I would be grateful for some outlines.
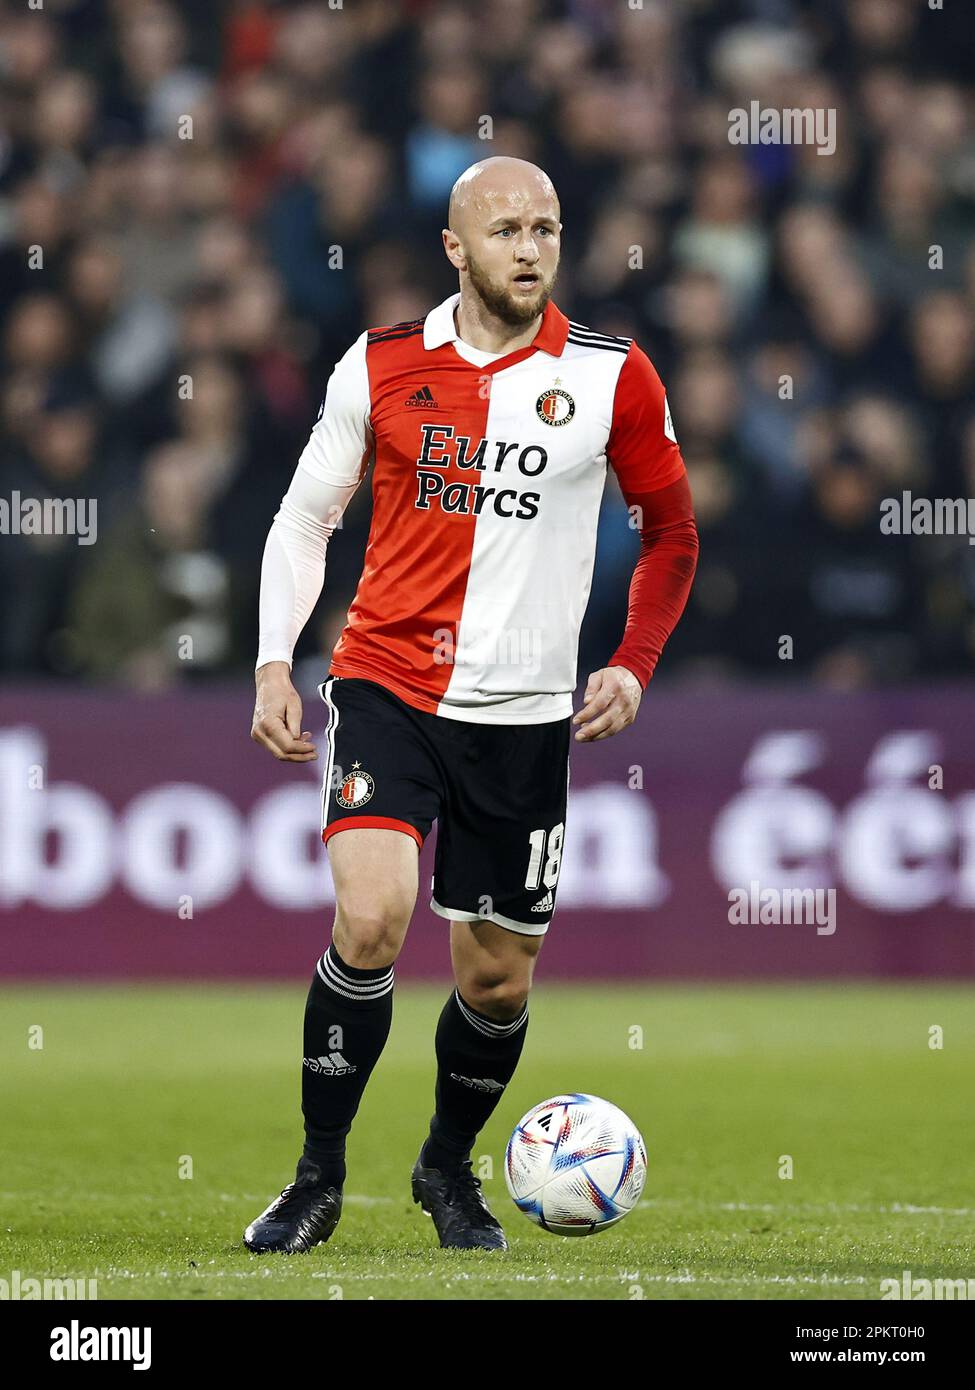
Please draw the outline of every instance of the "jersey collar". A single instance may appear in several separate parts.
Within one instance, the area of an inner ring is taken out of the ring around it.
[[[550,300],[543,314],[541,326],[531,344],[515,351],[520,357],[538,349],[554,356],[561,356],[566,343],[569,323],[566,317]],[[424,322],[423,337],[424,349],[431,350],[458,340],[454,318],[454,310],[460,299],[460,293],[455,293],[428,313]]]

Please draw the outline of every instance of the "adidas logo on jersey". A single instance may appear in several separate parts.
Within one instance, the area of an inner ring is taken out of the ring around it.
[[[349,1064],[340,1052],[336,1051],[326,1056],[320,1056],[316,1058],[303,1057],[303,1065],[313,1072],[318,1074],[332,1076],[344,1075],[357,1071],[356,1067]]]
[[[404,404],[409,407],[426,407],[430,409],[438,409],[440,408],[428,386],[423,386],[412,395],[405,400]]]
[[[455,1073],[451,1073],[451,1078],[471,1089],[492,1094],[499,1093],[504,1090],[504,1085],[491,1078],[468,1078]]]
[[[550,890],[531,909],[532,912],[542,912],[552,910],[554,899]]]

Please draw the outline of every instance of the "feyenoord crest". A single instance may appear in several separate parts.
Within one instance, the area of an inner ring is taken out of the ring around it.
[[[352,769],[343,779],[336,793],[336,802],[345,809],[354,809],[360,807],[370,800],[374,791],[374,782],[371,776],[362,769],[358,761],[352,764]]]
[[[536,411],[540,419],[545,423],[554,427],[565,425],[572,419],[575,409],[575,403],[572,397],[564,390],[554,387],[542,393],[536,402]]]

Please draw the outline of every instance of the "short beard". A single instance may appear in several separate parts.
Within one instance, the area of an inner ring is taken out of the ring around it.
[[[468,254],[467,267],[470,284],[489,313],[508,326],[521,327],[529,323],[544,311],[549,301],[555,280],[554,276],[549,285],[545,287],[539,300],[530,302],[515,300],[508,290],[496,286]]]

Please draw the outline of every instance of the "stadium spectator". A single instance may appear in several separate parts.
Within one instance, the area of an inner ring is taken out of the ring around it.
[[[975,276],[970,25],[960,6],[921,27],[913,0],[740,0],[631,8],[598,0],[498,0],[488,20],[455,0],[370,0],[337,9],[300,0],[235,0],[215,8],[171,0],[66,0],[38,11],[0,5],[7,133],[0,147],[0,305],[4,379],[0,402],[5,490],[93,496],[99,504],[99,541],[88,548],[4,537],[0,565],[15,597],[0,646],[4,671],[152,684],[244,672],[254,659],[258,565],[267,527],[304,443],[334,360],[364,326],[418,317],[453,288],[438,246],[448,189],[460,170],[485,154],[512,153],[541,162],[556,180],[566,225],[558,303],[597,330],[638,335],[663,374],[699,508],[703,552],[695,594],[656,680],[807,677],[843,686],[958,673],[973,658],[973,558],[965,537],[882,537],[878,502],[902,487],[959,498],[975,490]],[[595,669],[618,637],[635,535],[612,483],[608,488],[579,670]],[[729,111],[750,103],[836,109],[836,148],[729,143]],[[303,660],[335,638],[356,585],[370,512],[363,491],[330,550],[325,598],[298,651]],[[195,659],[179,659],[173,637],[195,623]],[[780,634],[794,636],[794,659],[780,659]]]

